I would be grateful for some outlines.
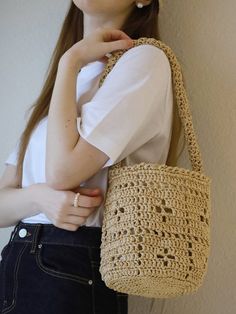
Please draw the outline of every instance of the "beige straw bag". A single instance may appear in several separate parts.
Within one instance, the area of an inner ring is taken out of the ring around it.
[[[180,66],[171,48],[159,40],[152,38],[142,37],[134,41],[134,46],[145,44],[150,44],[160,48],[165,52],[170,62],[179,115],[184,129],[184,135],[187,142],[190,159],[193,170],[169,166],[163,164],[142,162],[134,165],[124,165],[124,159],[108,169],[108,187],[104,207],[104,214],[102,230],[100,274],[107,287],[119,292],[153,298],[168,298],[196,292],[201,285],[206,274],[210,249],[210,229],[211,197],[210,193],[211,179],[203,174],[203,167],[200,153],[193,127],[191,115],[185,90]],[[100,81],[100,86],[119,58],[126,50],[120,50],[112,53],[105,68]]]

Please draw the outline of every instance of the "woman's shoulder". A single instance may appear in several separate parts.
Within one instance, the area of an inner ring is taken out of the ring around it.
[[[141,43],[143,44],[139,44],[133,47],[126,51],[130,53],[135,53],[145,55],[143,54],[155,56],[164,56],[168,59],[164,51],[159,47],[153,44],[149,43]]]
[[[131,48],[124,53],[120,58],[119,63],[123,63],[132,66],[133,65],[139,68],[143,67],[144,66],[148,68],[149,69],[155,69],[157,66],[160,70],[162,69],[167,72],[171,73],[171,68],[169,60],[166,54],[162,49],[158,47],[153,44],[147,43],[139,45],[138,45]]]

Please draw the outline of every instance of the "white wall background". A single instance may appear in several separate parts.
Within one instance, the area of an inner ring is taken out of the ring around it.
[[[213,179],[212,194],[212,245],[208,271],[204,284],[196,294],[173,299],[152,299],[130,296],[129,301],[129,313],[136,314],[234,314],[236,306],[236,251],[235,247],[236,233],[235,189],[236,175],[235,159],[236,155],[235,141],[236,131],[236,60],[235,56],[236,46],[236,20],[235,16],[236,8],[236,0],[165,0],[160,17],[160,27],[162,38],[175,52],[182,66],[186,82],[186,87],[190,102],[194,126],[197,133],[206,172]],[[52,51],[55,45],[69,1],[65,0],[36,1],[18,0],[0,1],[0,130],[2,135],[0,139],[0,171],[3,172],[4,162],[14,145],[25,124],[25,112],[34,101],[39,94]],[[11,228],[0,229],[0,250],[6,244],[9,239]],[[186,154],[179,164],[188,167],[188,159]]]

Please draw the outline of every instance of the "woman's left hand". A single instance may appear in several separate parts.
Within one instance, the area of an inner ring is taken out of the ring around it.
[[[116,50],[127,49],[131,48],[133,45],[133,41],[127,34],[122,31],[118,29],[100,27],[93,33],[87,36],[75,44],[68,50],[64,53],[60,60],[60,63],[66,63],[66,65],[78,70],[82,67],[89,63],[97,60],[106,62],[107,59],[106,54]]]

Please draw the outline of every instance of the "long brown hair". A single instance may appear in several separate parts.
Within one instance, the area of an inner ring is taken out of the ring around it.
[[[77,42],[83,39],[83,13],[71,0],[71,4],[65,17],[59,37],[51,58],[43,87],[39,96],[26,112],[32,111],[28,120],[25,128],[20,138],[19,149],[17,164],[17,175],[20,176],[22,175],[23,162],[25,154],[32,132],[41,120],[48,114],[51,97],[56,78],[58,64],[61,56]],[[137,39],[140,37],[150,37],[160,39],[158,27],[159,1],[157,0],[153,0],[151,4],[140,9],[135,6],[133,10],[126,19],[121,29],[133,39]],[[175,105],[174,108],[174,116],[173,121],[172,136],[168,158],[166,164],[175,166],[178,158],[177,153],[177,148],[180,136],[181,130],[180,120]]]

